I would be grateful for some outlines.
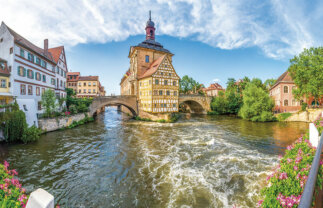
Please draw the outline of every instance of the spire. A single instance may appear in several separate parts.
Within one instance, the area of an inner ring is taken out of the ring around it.
[[[146,29],[146,40],[155,40],[155,29],[154,25],[155,25],[153,21],[151,19],[151,10],[149,10],[149,20],[147,21],[145,31]]]

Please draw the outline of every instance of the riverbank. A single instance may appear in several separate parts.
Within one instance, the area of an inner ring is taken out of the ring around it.
[[[285,121],[290,122],[314,122],[314,121],[323,111],[323,109],[309,109],[305,111],[301,111],[294,113],[292,113],[292,115],[288,117]]]

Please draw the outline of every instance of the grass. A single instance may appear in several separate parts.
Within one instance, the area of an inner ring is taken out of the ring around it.
[[[277,116],[278,121],[284,121],[293,114],[291,113],[282,113]]]

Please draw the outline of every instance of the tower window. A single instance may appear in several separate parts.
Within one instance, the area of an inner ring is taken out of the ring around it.
[[[150,36],[153,37],[153,30],[150,30]]]
[[[147,54],[145,57],[145,62],[148,63],[149,63],[149,56]]]

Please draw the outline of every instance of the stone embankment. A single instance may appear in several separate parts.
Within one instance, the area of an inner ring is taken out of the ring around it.
[[[74,121],[77,122],[85,118],[86,117],[84,113],[80,113],[66,117],[50,118],[42,118],[38,120],[38,122],[39,128],[46,132],[54,131],[60,129],[65,128],[71,125]]]
[[[294,113],[289,117],[284,121],[293,122],[313,122],[323,111],[323,109],[308,109],[307,111],[303,111]]]

